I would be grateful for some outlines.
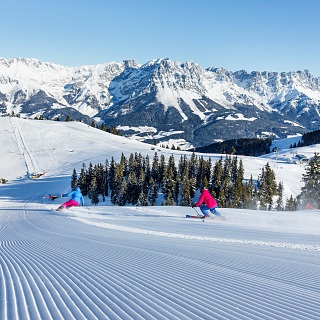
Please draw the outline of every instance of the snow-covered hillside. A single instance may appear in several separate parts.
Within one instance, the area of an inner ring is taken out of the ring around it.
[[[320,277],[318,272],[320,265],[320,215],[318,211],[282,212],[268,212],[219,208],[226,220],[208,219],[204,221],[184,218],[186,214],[195,213],[194,209],[185,207],[125,207],[111,206],[108,201],[93,207],[86,197],[86,206],[59,212],[53,211],[64,199],[49,200],[43,196],[49,194],[62,194],[69,190],[72,168],[79,170],[83,164],[103,162],[112,157],[119,161],[122,152],[126,155],[136,152],[152,157],[155,151],[168,157],[173,153],[179,158],[182,152],[158,148],[122,137],[112,135],[77,122],[58,122],[27,120],[16,118],[0,118],[0,141],[1,155],[0,178],[9,179],[8,183],[0,185],[0,319],[189,319],[318,319],[320,312]],[[297,195],[300,191],[303,166],[290,162],[291,152],[279,143],[279,153],[259,158],[242,157],[246,176],[257,177],[262,167],[269,161],[276,174],[277,181],[283,181],[287,194]],[[300,148],[297,152],[311,157],[320,146]],[[30,179],[30,173],[46,173],[38,179]],[[221,155],[207,155],[216,160]]]

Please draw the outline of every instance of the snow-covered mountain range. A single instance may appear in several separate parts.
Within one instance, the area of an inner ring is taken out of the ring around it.
[[[282,138],[318,129],[320,124],[320,78],[313,77],[307,70],[294,72],[249,72],[243,71],[231,72],[224,69],[211,67],[205,70],[192,61],[182,63],[166,59],[157,59],[141,65],[134,61],[113,62],[91,66],[67,67],[33,59],[18,58],[8,60],[0,58],[0,112],[4,114],[14,112],[29,117],[41,116],[51,119],[58,117],[64,119],[68,114],[72,119],[90,122],[93,118],[97,121],[104,121],[107,126],[117,126],[124,134],[146,142],[164,142],[181,146],[185,148],[193,146],[202,146],[226,139],[274,136]]]

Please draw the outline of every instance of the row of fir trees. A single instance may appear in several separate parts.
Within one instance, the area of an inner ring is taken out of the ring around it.
[[[305,167],[305,172],[302,176],[302,181],[305,185],[301,188],[301,192],[296,199],[291,196],[289,200],[290,202],[291,210],[302,209],[309,208],[309,209],[313,208],[318,209],[320,208],[320,158],[318,153],[314,153],[314,157],[311,158]]]
[[[88,196],[91,200],[92,204],[96,204],[100,201],[105,201],[108,196],[112,204],[122,206],[129,204],[140,206],[154,205],[158,204],[167,205],[191,206],[198,189],[204,186],[208,188],[214,198],[218,201],[219,207],[258,209],[270,210],[272,208],[279,210],[284,210],[283,199],[283,183],[276,184],[275,175],[268,162],[262,169],[258,179],[254,180],[252,176],[248,180],[244,179],[244,170],[242,160],[238,160],[237,156],[226,156],[213,163],[211,159],[205,159],[197,156],[193,153],[189,158],[185,155],[181,155],[177,164],[172,154],[167,161],[162,153],[160,157],[155,152],[152,162],[147,154],[145,158],[139,153],[131,153],[128,159],[122,154],[120,161],[116,162],[113,157],[104,163],[94,164],[90,163],[88,167],[84,164],[79,175],[74,168],[71,181],[71,187],[79,186],[84,196]]]

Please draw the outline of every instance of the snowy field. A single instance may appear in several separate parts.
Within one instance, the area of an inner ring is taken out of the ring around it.
[[[273,212],[227,209],[218,209],[227,220],[208,219],[204,221],[184,218],[185,214],[195,214],[194,209],[182,207],[119,207],[103,203],[93,207],[86,198],[88,207],[72,208],[64,212],[53,211],[64,199],[50,200],[42,197],[48,194],[61,194],[69,191],[71,173],[74,167],[79,173],[82,163],[102,163],[113,156],[118,162],[122,152],[127,156],[136,151],[153,158],[154,152],[149,145],[112,135],[79,123],[23,120],[16,118],[0,118],[0,143],[1,153],[0,178],[9,179],[8,183],[0,185],[0,320],[24,319],[263,319],[320,319],[320,215],[319,211]],[[290,151],[283,149],[277,154],[258,158],[242,157],[246,176],[256,178],[265,164],[269,161],[278,181],[283,181],[286,195],[296,195],[300,193],[303,166],[289,163]],[[319,146],[300,148],[299,152],[309,157],[320,150]],[[165,154],[167,161],[172,152],[179,158],[182,152],[156,148],[158,155]],[[30,173],[46,173],[38,179],[30,179]],[[210,155],[214,162],[221,155]]]

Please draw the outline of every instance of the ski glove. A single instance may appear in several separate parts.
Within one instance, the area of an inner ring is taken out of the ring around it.
[[[62,197],[66,197],[67,195],[66,194],[62,194]]]

